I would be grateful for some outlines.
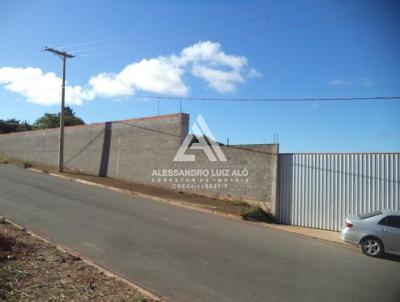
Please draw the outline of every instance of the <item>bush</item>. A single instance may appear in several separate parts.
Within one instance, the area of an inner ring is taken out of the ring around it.
[[[241,215],[244,220],[257,221],[265,222],[270,223],[274,222],[274,216],[268,211],[266,211],[260,207],[256,207],[242,213]]]
[[[32,167],[32,163],[28,161],[25,161],[24,163],[24,167],[25,169],[30,168]]]

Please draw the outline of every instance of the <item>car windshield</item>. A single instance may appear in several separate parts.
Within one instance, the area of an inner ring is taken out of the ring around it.
[[[380,211],[375,211],[371,212],[359,215],[358,218],[361,219],[365,219],[369,218],[382,214],[382,212]]]

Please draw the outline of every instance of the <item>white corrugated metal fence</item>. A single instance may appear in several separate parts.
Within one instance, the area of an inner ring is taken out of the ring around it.
[[[400,153],[330,153],[302,154],[279,154],[279,192],[277,214],[277,219],[279,223],[331,230],[340,230],[344,222],[345,217],[349,214],[357,214],[380,209],[400,210]]]

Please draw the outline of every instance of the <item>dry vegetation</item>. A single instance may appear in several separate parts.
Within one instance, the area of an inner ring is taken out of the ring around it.
[[[121,281],[106,275],[96,268],[87,264],[78,257],[62,252],[52,245],[32,236],[24,230],[20,229],[0,218],[0,301],[153,301],[142,296],[136,289]]]

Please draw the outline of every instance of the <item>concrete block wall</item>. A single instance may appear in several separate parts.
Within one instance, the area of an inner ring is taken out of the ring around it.
[[[277,183],[277,163],[278,145],[246,145],[244,146],[221,146],[221,149],[228,161],[222,161],[210,162],[205,154],[202,150],[189,150],[187,154],[195,154],[195,162],[173,162],[171,167],[174,169],[186,169],[205,170],[210,171],[209,177],[190,177],[182,182],[190,185],[182,190],[199,194],[205,194],[211,196],[222,198],[244,200],[265,206],[273,211],[275,210]],[[217,184],[218,186],[207,190],[206,182],[211,185]],[[239,172],[235,175],[232,175],[233,171]]]
[[[68,127],[65,128],[65,139],[64,164],[67,169],[76,170],[91,174],[111,177],[154,186],[222,198],[238,199],[261,203],[274,211],[276,200],[277,158],[278,150],[277,145],[251,145],[221,146],[222,150],[227,158],[227,162],[210,162],[202,150],[191,150],[187,152],[196,155],[196,162],[173,162],[177,150],[189,131],[189,114],[174,114],[169,115]],[[0,135],[0,154],[14,158],[56,166],[58,161],[58,129],[49,129]],[[155,171],[172,170],[206,170],[211,173],[206,177],[159,177],[154,175]],[[219,171],[242,171],[247,169],[247,177],[241,176],[228,176],[218,175]],[[224,184],[219,186],[211,186],[211,184]],[[214,171],[217,175],[212,176]]]
[[[131,174],[135,171],[120,173],[127,166],[135,170],[135,166],[148,163],[149,159],[164,157],[158,160],[166,160],[165,156],[170,158],[181,141],[182,133],[182,121],[189,118],[183,114],[163,116],[93,124],[68,127],[65,127],[65,136],[64,163],[66,168],[83,171],[93,174],[114,177],[120,175]],[[58,161],[58,147],[59,129],[39,130],[0,135],[0,154],[10,157],[56,166]]]

